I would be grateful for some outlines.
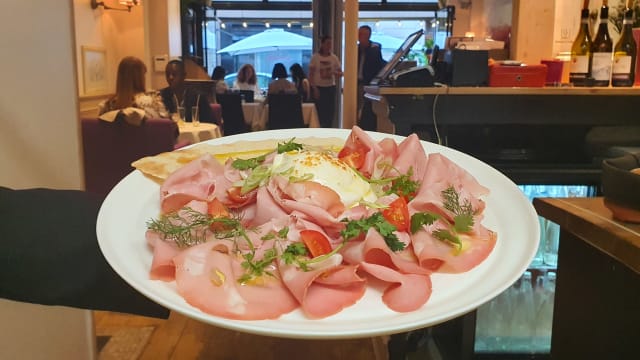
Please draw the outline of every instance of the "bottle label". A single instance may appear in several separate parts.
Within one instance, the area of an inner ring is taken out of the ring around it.
[[[612,53],[608,52],[599,52],[597,53],[593,53],[592,66],[592,76],[594,80],[599,81],[608,81],[610,80],[612,61]]]
[[[570,69],[570,73],[576,73],[587,74],[589,70],[589,57],[585,55],[574,55],[572,58]]]
[[[629,74],[631,71],[632,61],[632,57],[628,55],[616,55],[614,58],[612,69],[613,74]]]

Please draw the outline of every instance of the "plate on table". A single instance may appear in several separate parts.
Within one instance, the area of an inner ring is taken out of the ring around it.
[[[497,233],[497,242],[493,251],[485,261],[467,273],[457,274],[432,274],[433,293],[427,303],[418,310],[407,313],[398,313],[391,310],[382,302],[380,290],[370,286],[359,302],[335,315],[319,320],[307,319],[299,309],[274,320],[248,321],[227,319],[207,314],[189,304],[177,293],[175,283],[148,279],[153,255],[145,240],[146,222],[159,216],[159,185],[136,170],[119,182],[106,198],[99,212],[97,223],[97,234],[100,247],[108,262],[121,277],[140,292],[163,306],[197,320],[217,326],[238,331],[275,337],[321,339],[358,338],[398,333],[434,325],[467,313],[495,297],[517,280],[529,265],[537,249],[539,240],[539,228],[537,214],[529,201],[513,182],[492,167],[464,153],[435,144],[422,141],[426,153],[441,153],[468,171],[483,185],[490,189],[490,194],[485,197],[486,204],[484,225]],[[209,140],[209,144],[223,144],[246,140],[285,139],[312,137],[347,137],[351,131],[347,129],[288,129],[248,133]],[[404,137],[381,133],[368,132],[377,141],[389,136],[400,143]]]

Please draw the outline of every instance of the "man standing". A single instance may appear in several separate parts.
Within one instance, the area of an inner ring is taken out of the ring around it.
[[[386,63],[382,57],[380,43],[370,42],[371,32],[371,27],[364,25],[358,29],[358,121],[358,125],[365,130],[375,131],[377,128],[377,119],[375,114],[372,109],[372,105],[370,101],[364,98],[364,86],[369,84],[372,80],[384,66]]]

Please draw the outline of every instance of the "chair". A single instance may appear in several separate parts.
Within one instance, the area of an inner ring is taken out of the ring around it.
[[[301,128],[305,127],[303,118],[301,98],[299,94],[287,94],[279,93],[277,94],[268,94],[268,121],[267,128],[272,129]]]
[[[100,195],[105,197],[115,185],[124,177],[133,170],[131,163],[140,158],[174,150],[174,148],[179,131],[176,123],[169,119],[148,119],[140,126],[131,125],[124,121],[108,122],[94,118],[83,118],[81,122],[85,187],[86,191]]]
[[[211,122],[217,125],[221,128],[222,128],[222,110],[220,104],[216,103],[210,103],[209,105],[211,109],[211,113],[212,117]]]
[[[223,94],[217,94],[217,101],[220,105],[222,109],[223,130],[224,136],[245,133],[250,131],[249,127],[245,122],[242,106],[241,93],[225,93]]]

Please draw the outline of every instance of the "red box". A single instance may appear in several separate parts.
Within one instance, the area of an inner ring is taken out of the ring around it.
[[[547,72],[547,66],[543,64],[533,65],[509,65],[495,64],[490,66],[489,71],[489,87],[543,87],[545,84]]]

